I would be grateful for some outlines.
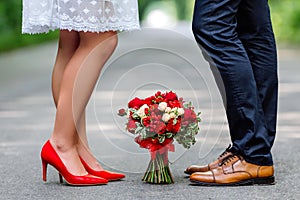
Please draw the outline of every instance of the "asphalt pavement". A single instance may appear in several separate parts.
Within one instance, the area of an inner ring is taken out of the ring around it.
[[[105,169],[119,171],[126,174],[126,178],[121,181],[111,182],[107,185],[88,187],[74,187],[59,183],[58,174],[51,166],[48,170],[48,180],[45,184],[42,180],[40,153],[41,147],[51,134],[55,115],[55,110],[51,94],[51,74],[57,47],[56,41],[0,54],[0,199],[86,199],[194,199],[300,199],[300,175],[299,171],[300,135],[300,108],[299,104],[300,96],[300,53],[299,49],[293,49],[279,46],[279,67],[280,89],[278,117],[278,131],[273,150],[275,169],[276,184],[270,186],[210,187],[191,186],[188,179],[183,172],[185,168],[191,164],[207,163],[215,159],[230,143],[226,119],[221,100],[208,66],[192,37],[189,26],[179,26],[172,29],[144,29],[132,32],[119,34],[119,45],[111,58],[105,66],[102,72],[87,109],[87,126],[89,142],[92,150],[99,161]],[[149,155],[147,151],[138,147],[133,140],[133,136],[124,130],[126,120],[117,115],[118,109],[126,106],[128,100],[136,96],[145,97],[152,94],[158,90],[172,90],[195,105],[195,109],[202,112],[201,130],[197,136],[197,142],[191,149],[187,150],[176,144],[174,153],[170,153],[170,167],[176,183],[169,185],[155,185],[143,183],[141,179],[149,161]]]

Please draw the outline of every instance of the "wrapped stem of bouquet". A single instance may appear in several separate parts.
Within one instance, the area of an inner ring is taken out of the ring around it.
[[[168,153],[169,151],[174,152],[174,147],[173,143],[174,139],[185,148],[189,148],[196,142],[195,137],[199,130],[200,113],[196,114],[191,103],[184,103],[183,99],[177,97],[176,93],[171,91],[162,94],[159,90],[155,95],[142,99],[136,97],[128,103],[128,109],[119,109],[119,116],[127,116],[128,120],[126,127],[126,130],[137,136],[135,140],[141,147],[149,150],[151,154],[151,159],[147,169],[142,179],[145,182],[157,184],[169,184],[174,182],[169,166]]]
[[[172,144],[173,140],[171,139],[167,139],[162,143],[154,143],[150,138],[142,140],[140,136],[138,136],[135,140],[142,148],[146,148],[149,150],[151,157],[148,167],[142,179],[144,181],[149,183],[160,184],[169,184],[174,183],[174,181],[169,166],[168,151],[174,152],[174,145]]]

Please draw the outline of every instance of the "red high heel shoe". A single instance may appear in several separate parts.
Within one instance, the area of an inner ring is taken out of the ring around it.
[[[89,174],[82,176],[76,176],[71,174],[67,169],[52,146],[49,140],[44,144],[41,153],[43,177],[43,180],[46,181],[47,171],[47,165],[49,164],[56,168],[58,170],[59,174],[60,181],[62,184],[62,177],[65,177],[64,178],[69,185],[78,185],[76,186],[85,185],[97,185],[106,184],[109,182],[106,179]]]
[[[106,179],[109,181],[119,180],[126,177],[125,176],[125,175],[120,173],[112,172],[105,170],[98,171],[94,170],[89,166],[88,165],[82,158],[80,158],[83,165],[89,174]]]

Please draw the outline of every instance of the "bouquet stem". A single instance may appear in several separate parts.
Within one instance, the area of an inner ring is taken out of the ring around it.
[[[159,151],[155,152],[152,152],[152,154],[154,154],[151,159],[147,169],[142,179],[142,181],[144,181],[148,183],[159,184],[170,184],[174,183],[174,181],[169,167],[168,158],[168,152],[166,152],[162,154],[161,155]]]

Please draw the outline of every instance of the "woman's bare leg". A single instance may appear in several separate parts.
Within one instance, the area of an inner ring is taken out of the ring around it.
[[[115,32],[110,32],[107,34],[107,38],[96,47],[95,46],[87,59],[86,59],[81,68],[76,80],[76,87],[83,88],[90,88],[90,95],[94,88],[100,73],[103,66],[107,60],[111,55],[116,46],[117,42],[117,36]],[[77,148],[79,154],[85,161],[91,167],[95,170],[101,170],[102,168],[88,146],[87,136],[86,135],[85,112],[80,112],[79,110],[78,117],[79,120],[77,124],[77,129],[79,137],[79,142]],[[98,36],[94,34],[86,34],[84,38],[82,38],[86,43],[86,49],[89,46],[93,47],[93,43],[89,42],[96,40]],[[86,95],[82,95],[82,89],[78,89],[79,93],[74,92],[74,104],[77,109],[81,106],[76,101],[83,97]],[[85,109],[86,105],[82,105],[81,107]],[[90,81],[86,81],[88,76]],[[98,67],[99,63],[101,66],[101,68]],[[85,100],[80,102],[86,102]]]
[[[65,68],[67,64],[70,60],[77,49],[79,44],[79,33],[74,31],[70,32],[66,30],[61,30],[60,35],[58,50],[52,76],[52,92],[55,105],[57,104],[59,97],[60,84]],[[102,168],[95,157],[91,151],[89,147],[87,138],[86,133],[86,125],[85,114],[84,112],[79,121],[79,125],[76,130],[79,136],[78,149],[79,154],[85,161],[90,166],[95,170],[101,170]]]
[[[79,44],[79,33],[74,31],[62,30],[60,32],[58,48],[56,59],[52,74],[52,93],[55,105],[56,107],[59,98],[59,94],[61,82],[61,80],[63,76],[65,68],[77,49]]]
[[[77,131],[82,129],[81,121],[85,121],[84,112],[86,106],[97,80],[103,66],[112,53],[115,48],[117,40],[117,35],[113,32],[99,33],[85,33],[81,32],[78,34],[79,38],[79,45],[72,57],[69,60],[64,70],[61,80],[58,97],[56,95],[57,89],[57,82],[53,84],[54,97],[57,101],[57,111],[54,130],[51,139],[52,144],[71,173],[79,175],[87,173],[80,162],[77,146],[82,142],[79,138]],[[56,63],[63,62],[58,59]],[[83,152],[82,148],[80,148],[79,152]],[[83,140],[84,141],[86,137],[84,134]],[[67,32],[62,34],[69,34]]]

